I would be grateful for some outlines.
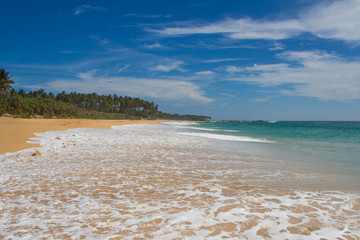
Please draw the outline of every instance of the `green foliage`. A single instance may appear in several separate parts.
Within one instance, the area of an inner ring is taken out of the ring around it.
[[[1,98],[6,97],[9,93],[9,92],[12,88],[12,86],[10,85],[14,84],[14,81],[10,80],[12,76],[8,74],[10,73],[8,72],[6,72],[5,69],[0,69],[0,96]]]
[[[173,114],[159,112],[158,114],[158,118],[163,119],[175,120],[192,121],[207,121],[211,119],[210,117],[201,115],[188,115],[190,114],[185,115]]]
[[[116,95],[99,95],[96,93],[87,94],[72,92],[68,94],[64,91],[56,95],[53,93],[46,93],[43,89],[27,92],[22,89],[15,91],[11,86],[14,82],[10,80],[11,76],[4,69],[0,69],[0,114],[7,113],[25,118],[29,118],[36,115],[40,115],[46,118],[58,117],[61,118],[76,118],[99,119],[140,119],[144,118],[149,119],[165,119],[180,120],[205,121],[211,118],[206,116],[184,115],[163,113],[158,110],[158,105],[153,102],[146,101],[139,98],[133,98],[127,96],[123,97]]]
[[[7,107],[8,103],[7,102],[7,98],[1,97],[0,95],[0,115],[6,113],[7,111]]]

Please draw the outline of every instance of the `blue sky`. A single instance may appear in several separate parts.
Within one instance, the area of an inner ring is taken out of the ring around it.
[[[114,0],[98,1],[54,0],[10,1],[0,0],[2,12],[0,16],[1,35],[0,40],[0,66],[12,74],[16,89],[23,88],[28,90],[42,88],[56,93],[63,90],[88,93],[115,94],[138,97],[158,103],[162,111],[174,113],[205,114],[215,119],[272,120],[360,120],[360,0],[322,1],[253,0],[249,1],[224,0],[176,1],[118,1]]]

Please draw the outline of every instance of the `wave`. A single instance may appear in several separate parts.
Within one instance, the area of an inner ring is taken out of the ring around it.
[[[218,129],[203,128],[199,127],[191,127],[191,125],[195,125],[197,123],[193,122],[161,122],[162,124],[169,125],[173,126],[177,128],[189,129],[205,131],[218,131]]]
[[[196,124],[196,122],[160,122],[161,124],[175,126],[187,126]]]
[[[162,124],[174,126],[178,128],[192,129],[194,130],[207,131],[216,132],[214,131],[232,132],[240,132],[237,130],[226,130],[219,128],[211,128],[197,127],[193,127],[190,125],[194,125],[197,123],[193,122],[161,122]]]
[[[192,127],[182,127],[184,128],[197,130],[208,131],[220,131],[217,129],[212,129],[206,128]]]
[[[265,238],[278,239],[357,239],[360,233],[359,194],[350,194],[332,191],[302,191],[296,190],[306,180],[313,185],[337,181],[342,178],[328,174],[323,176],[312,169],[308,172],[286,169],[281,161],[258,158],[250,151],[245,154],[235,151],[220,151],[214,147],[218,143],[204,144],[201,138],[183,136],[164,125],[127,125],[111,129],[75,129],[37,134],[37,139],[43,147],[23,151],[6,155],[1,163],[0,189],[2,193],[2,216],[11,216],[10,220],[0,220],[0,235],[5,239],[14,238],[15,235],[26,238],[45,238],[58,239],[66,235],[78,239],[85,235],[92,239],[108,239],[112,236],[127,239],[137,236],[141,238],[168,239],[182,238],[201,239],[209,238],[220,239],[231,236],[238,239],[261,239]],[[247,137],[208,134],[200,132],[196,135],[208,136],[254,139]],[[295,190],[287,189],[287,186],[294,186]],[[100,227],[95,231],[92,225]]]
[[[270,143],[274,143],[276,142],[265,139],[256,138],[245,136],[239,136],[225,135],[206,133],[179,133],[179,134],[191,136],[196,136],[201,137],[214,139],[219,140],[237,141],[248,142],[255,142]]]

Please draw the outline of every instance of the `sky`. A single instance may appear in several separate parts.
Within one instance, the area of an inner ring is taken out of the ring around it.
[[[360,0],[321,1],[299,0],[290,1],[286,0],[201,0],[197,1],[153,0],[105,0],[101,1],[89,0],[0,0],[1,11],[0,18],[0,68],[4,68],[11,73],[15,89],[35,90],[41,88],[48,92],[74,91],[83,93],[116,94],[123,96],[139,97],[159,104],[159,110],[172,113],[206,115],[218,120],[360,120]]]

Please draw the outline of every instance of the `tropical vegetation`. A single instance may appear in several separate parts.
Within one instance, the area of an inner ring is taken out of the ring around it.
[[[184,115],[164,113],[158,110],[158,105],[154,103],[139,98],[135,98],[127,96],[123,97],[116,94],[110,95],[101,95],[94,93],[89,94],[73,92],[67,93],[64,91],[57,94],[44,92],[44,89],[27,92],[23,89],[16,90],[12,88],[12,84],[14,84],[9,73],[0,68],[0,115],[6,113],[16,116],[21,117],[29,118],[37,116],[41,116],[47,118],[79,118],[102,119],[140,119],[144,118],[151,119],[162,119],[185,120],[200,121],[209,120],[211,117],[194,115]]]
[[[8,73],[10,72],[6,72],[5,69],[0,69],[0,96],[2,97],[6,97],[10,89],[11,91],[12,87],[11,85],[14,84],[14,81],[10,80],[12,76]]]

